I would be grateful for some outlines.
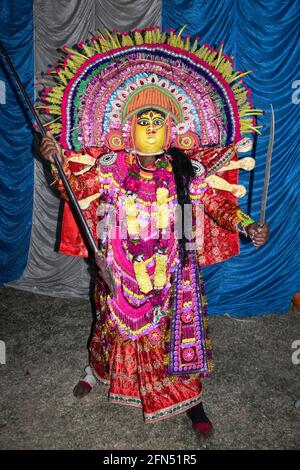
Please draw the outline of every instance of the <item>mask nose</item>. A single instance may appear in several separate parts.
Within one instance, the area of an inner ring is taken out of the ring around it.
[[[147,128],[147,133],[150,134],[154,134],[155,132],[155,127],[153,123],[154,122],[150,122]]]

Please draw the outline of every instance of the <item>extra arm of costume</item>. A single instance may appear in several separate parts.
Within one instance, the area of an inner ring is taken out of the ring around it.
[[[88,153],[78,152],[64,152],[63,169],[67,177],[69,183],[82,209],[86,209],[92,201],[98,199],[103,191],[103,188],[97,170],[97,159],[98,155],[93,152],[88,151]],[[54,177],[54,183],[62,198],[68,200],[64,186],[58,174],[56,167],[52,164],[52,173]]]
[[[202,200],[205,212],[219,225],[224,228],[232,232],[238,231],[244,233],[242,234],[247,235],[244,229],[255,221],[251,217],[244,213],[235,203],[228,200],[223,196],[216,193],[214,189],[208,187],[203,196],[203,200]]]
[[[243,138],[238,142],[225,147],[218,146],[214,147],[200,148],[193,155],[191,154],[192,159],[199,161],[205,166],[207,177],[216,174],[216,173],[240,168],[246,170],[252,170],[254,166],[254,160],[250,157],[238,159],[238,153],[245,153],[251,150],[253,145],[252,141],[248,138]]]
[[[243,168],[242,163],[245,159],[237,159],[237,153],[250,151],[253,145],[247,137],[236,144],[232,144],[227,147],[222,147],[200,148],[194,157],[196,162],[200,163],[199,176],[194,177],[190,186],[190,196],[192,203],[197,204],[202,203],[204,212],[220,226],[232,232],[240,232],[247,236],[245,228],[255,221],[242,211],[236,203],[223,195],[223,192],[230,191],[232,200],[232,195],[236,196],[245,190],[243,186],[229,183],[225,176],[229,169],[233,171],[239,168],[247,169],[251,169],[251,161],[249,168]]]
[[[104,187],[98,173],[98,157],[104,153],[99,150],[90,148],[83,152],[64,151],[64,156],[63,167],[69,183],[80,206],[94,238],[98,243],[97,226],[97,213],[100,200],[105,201]],[[61,222],[59,252],[67,255],[83,257],[88,257],[89,255],[87,247],[81,235],[80,229],[75,220],[68,202],[63,207],[63,214]],[[52,164],[52,174],[54,177],[53,185],[54,183],[62,199],[68,200],[63,184],[59,177],[56,167]]]
[[[249,225],[254,222],[247,214],[243,213],[241,209],[234,202],[230,201],[210,187],[204,181],[203,177],[197,177],[193,179],[190,188],[190,197],[193,204],[202,204],[205,213],[211,218],[220,226],[232,232],[241,232],[246,236],[245,228]]]

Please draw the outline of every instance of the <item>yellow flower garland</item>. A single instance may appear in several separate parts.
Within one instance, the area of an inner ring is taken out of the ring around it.
[[[127,226],[128,231],[131,237],[135,237],[139,235],[140,230],[140,226],[139,222],[137,218],[138,214],[138,210],[136,205],[135,202],[134,197],[127,197],[125,201],[125,207]]]
[[[159,188],[158,188],[156,192],[157,204],[157,228],[159,229],[163,229],[167,227],[169,223],[169,219],[170,211],[169,207],[167,203],[168,198],[169,194],[169,190],[167,188],[161,187]]]
[[[155,288],[160,289],[161,289],[165,286],[167,281],[166,276],[167,255],[163,255],[157,253],[155,257],[156,262],[154,276],[154,284]]]
[[[141,291],[142,292],[146,294],[150,292],[152,289],[152,283],[149,275],[146,268],[146,264],[144,260],[140,260],[142,261],[134,261],[133,266],[137,282]]]

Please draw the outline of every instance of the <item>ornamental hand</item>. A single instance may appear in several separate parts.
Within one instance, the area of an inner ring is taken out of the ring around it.
[[[269,228],[268,224],[260,225],[258,223],[254,222],[246,227],[246,230],[248,235],[251,239],[253,242],[254,246],[258,247],[262,246],[268,241],[269,235]]]
[[[52,163],[54,162],[53,155],[56,155],[62,164],[62,149],[58,142],[56,141],[50,132],[47,132],[45,136],[42,139],[40,147],[40,151],[43,157],[48,161]]]
[[[96,264],[99,269],[99,274],[101,277],[106,283],[109,289],[114,297],[117,297],[117,292],[115,282],[110,268],[107,262],[105,257],[102,253],[98,252],[97,254],[96,252],[95,258]]]

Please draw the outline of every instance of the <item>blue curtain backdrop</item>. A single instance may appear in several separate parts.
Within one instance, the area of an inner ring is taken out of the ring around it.
[[[241,255],[224,263],[204,269],[210,313],[219,314],[226,312],[234,316],[251,315],[259,315],[269,312],[284,312],[288,308],[292,295],[300,289],[300,228],[299,162],[298,151],[300,141],[299,125],[300,95],[295,87],[300,85],[299,59],[300,55],[299,30],[300,18],[300,2],[295,0],[195,0],[190,1],[164,0],[162,25],[164,29],[174,28],[177,32],[184,24],[188,24],[185,34],[200,36],[200,41],[219,46],[221,42],[225,42],[225,52],[234,58],[236,68],[242,70],[251,70],[255,72],[245,78],[252,89],[252,98],[256,106],[267,111],[271,102],[274,106],[276,122],[276,136],[272,163],[266,219],[270,222],[270,243],[258,251],[250,244],[242,243]],[[263,132],[263,136],[257,138],[256,167],[252,177],[241,174],[241,181],[250,187],[250,198],[240,203],[241,207],[255,218],[259,219],[260,200],[263,186],[265,156],[268,144],[269,124],[269,115],[260,120],[266,127]]]
[[[19,278],[26,266],[31,232],[33,192],[33,156],[31,151],[32,137],[31,127],[19,97],[12,85],[9,76],[5,73],[2,62],[0,69],[0,87],[1,92],[0,107],[0,284]],[[0,0],[0,16],[1,20],[0,33],[0,40],[6,48],[32,101],[34,93],[33,26],[32,0]]]

